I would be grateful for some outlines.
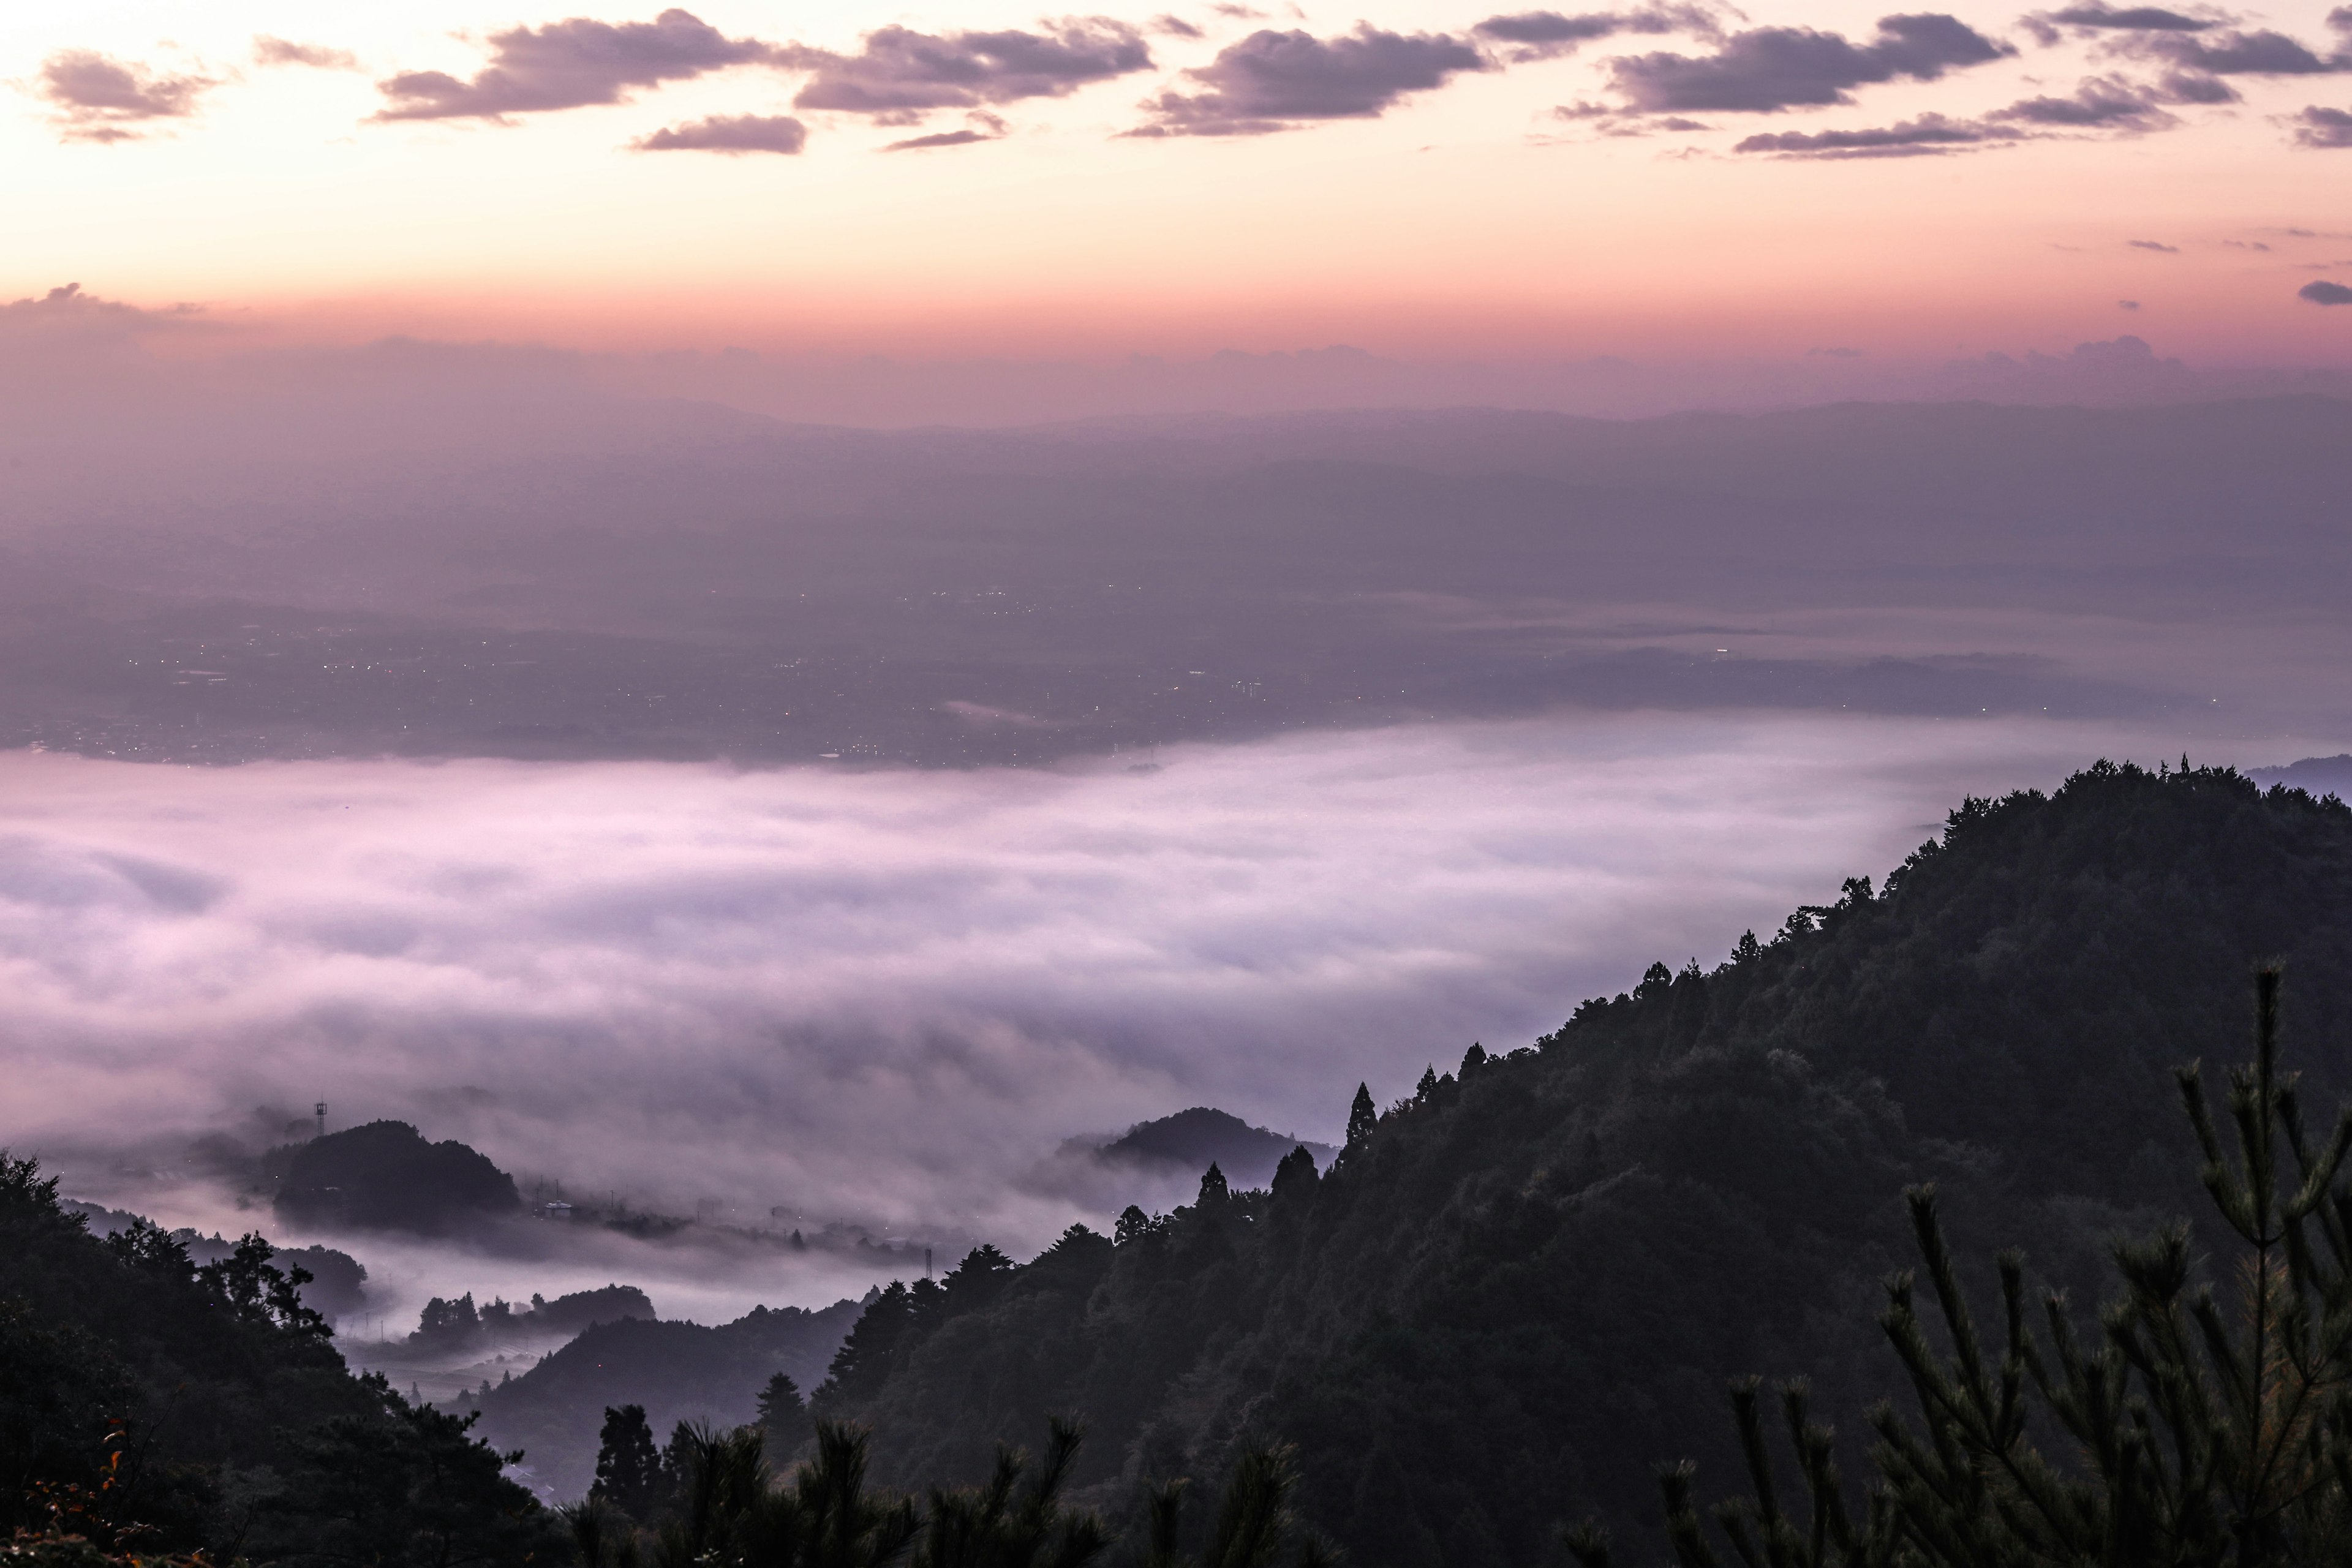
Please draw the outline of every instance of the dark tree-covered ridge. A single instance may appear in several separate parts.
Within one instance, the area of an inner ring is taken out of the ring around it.
[[[317,1138],[295,1150],[274,1201],[279,1216],[301,1224],[445,1234],[482,1220],[511,1215],[521,1207],[514,1180],[478,1151],[455,1140],[429,1142],[408,1122],[380,1121]]]
[[[257,1235],[243,1237],[226,1256],[199,1268],[181,1241],[142,1220],[102,1240],[64,1208],[34,1162],[0,1155],[0,1531],[43,1527],[43,1499],[67,1495],[98,1500],[77,1518],[77,1533],[133,1544],[140,1552],[207,1551],[216,1561],[321,1568],[363,1562],[383,1568],[520,1568],[561,1544],[551,1518],[501,1472],[509,1459],[476,1439],[468,1418],[407,1404],[379,1376],[352,1377],[321,1319],[299,1301],[302,1270],[278,1268],[275,1249]]]
[[[1864,877],[1710,972],[1658,964],[1622,995],[1594,999],[1536,1045],[1494,1057],[1479,1049],[1384,1112],[1360,1099],[1348,1146],[1328,1173],[1286,1162],[1269,1192],[1222,1191],[1163,1217],[1130,1211],[1109,1238],[1077,1228],[1026,1266],[979,1259],[940,1283],[887,1289],[866,1312],[814,1402],[819,1414],[873,1421],[877,1475],[889,1484],[979,1481],[999,1441],[1035,1444],[1057,1412],[1089,1424],[1076,1495],[1110,1501],[1158,1479],[1212,1472],[1253,1436],[1297,1444],[1307,1513],[1366,1563],[1478,1568],[1540,1560],[1558,1521],[1593,1511],[1628,1529],[1656,1518],[1655,1464],[1691,1453],[1707,1474],[1738,1474],[1738,1447],[1718,1416],[1725,1381],[1741,1373],[1811,1373],[1817,1409],[1842,1423],[1886,1388],[1876,1282],[1909,1254],[1906,1184],[1937,1182],[1956,1249],[2022,1243],[2045,1279],[2102,1296],[2107,1235],[2190,1215],[2200,1206],[2168,1070],[2180,1061],[2236,1054],[2247,974],[2258,959],[2287,963],[2309,1103],[2332,1105],[2352,1058],[2352,810],[2218,770],[2095,765],[2056,792],[1963,802],[1940,835],[1875,887]]]

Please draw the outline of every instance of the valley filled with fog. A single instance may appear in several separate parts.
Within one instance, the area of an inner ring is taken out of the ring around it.
[[[1388,1100],[1477,1041],[1507,1051],[1552,1029],[1584,996],[1625,990],[1650,963],[1716,964],[1749,926],[1767,937],[1791,905],[1833,901],[1845,877],[1881,876],[1937,828],[1955,795],[2048,785],[2093,755],[2158,757],[2178,732],[2092,721],[1748,715],[1571,715],[1342,731],[1034,769],[908,770],[470,761],[152,765],[19,752],[0,757],[0,952],[14,1012],[0,1060],[13,1087],[9,1143],[38,1153],[71,1195],[232,1237],[247,1227],[346,1249],[370,1270],[363,1332],[406,1334],[427,1296],[551,1297],[618,1280],[646,1289],[663,1315],[728,1320],[759,1303],[818,1307],[986,1241],[1024,1256],[1076,1219],[1103,1227],[1130,1201],[1157,1211],[1189,1197],[1197,1170],[1102,1169],[1082,1152],[1135,1123],[1207,1104],[1296,1137],[1334,1142],[1359,1079]],[[478,1149],[512,1174],[531,1207],[569,1201],[578,1217],[422,1236],[286,1223],[252,1161],[309,1135],[320,1100],[336,1129],[388,1118]],[[2212,761],[2283,761],[2239,749]]]

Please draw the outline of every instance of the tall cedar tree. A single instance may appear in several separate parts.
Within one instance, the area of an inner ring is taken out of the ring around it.
[[[606,1502],[638,1522],[650,1522],[664,1502],[667,1489],[661,1459],[643,1405],[634,1405],[605,1408],[594,1479],[590,1496]]]

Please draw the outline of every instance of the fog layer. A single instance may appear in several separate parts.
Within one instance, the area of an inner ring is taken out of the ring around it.
[[[1202,1102],[1328,1142],[1359,1079],[1387,1100],[1476,1040],[1507,1049],[1556,1025],[1584,994],[1624,989],[1652,960],[1715,962],[1748,925],[1769,930],[1798,901],[1828,901],[1844,876],[1884,873],[1967,791],[2048,783],[2100,752],[2160,755],[2174,737],[2055,722],[1649,717],[1367,731],[1167,751],[1156,765],[958,773],[607,764],[268,763],[207,771],[15,752],[0,759],[0,969],[13,1009],[0,1053],[0,1142],[47,1156],[78,1193],[213,1225],[246,1225],[185,1161],[191,1140],[324,1099],[334,1125],[393,1116],[476,1144],[522,1179],[741,1224],[850,1222],[1034,1245],[1092,1206],[1044,1166],[1061,1141]],[[835,1296],[843,1279],[750,1258],[698,1306]],[[499,1266],[502,1288],[567,1289],[584,1276],[557,1263]],[[492,1282],[419,1254],[402,1268],[453,1289]],[[618,1256],[573,1260],[589,1273],[633,1267]]]

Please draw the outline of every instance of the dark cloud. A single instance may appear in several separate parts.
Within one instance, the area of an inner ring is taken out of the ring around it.
[[[2136,40],[2133,52],[2144,57],[2165,60],[2181,70],[2213,77],[2234,75],[2305,75],[2330,74],[2352,69],[2352,58],[2343,54],[2323,56],[2296,39],[2269,29],[2206,35],[2149,35]]]
[[[2352,148],[2352,112],[2323,106],[2309,106],[2294,118],[2295,143],[2305,147],[2320,149],[2336,149]]]
[[[2163,91],[2112,76],[2084,79],[2073,95],[2042,96],[2021,100],[1985,117],[1990,121],[2055,128],[2100,129],[2137,133],[2163,129],[2178,122],[2159,106],[2164,100]]]
[[[2298,290],[2298,298],[2321,306],[2352,305],[2352,287],[2326,280],[2314,280]]]
[[[321,45],[301,43],[267,35],[260,35],[254,37],[252,54],[255,63],[261,66],[292,65],[323,69],[355,70],[360,68],[356,56],[350,51]]]
[[[1202,29],[1192,23],[1171,14],[1162,14],[1153,19],[1150,26],[1150,30],[1163,35],[1197,39],[1206,37]]]
[[[1736,145],[1735,152],[1769,153],[1782,157],[1831,160],[1936,155],[2016,139],[2016,133],[1975,122],[1954,120],[1937,114],[1928,114],[1888,127],[1851,131],[1765,133],[1749,136]]]
[[[1185,73],[1208,89],[1195,93],[1166,92],[1144,103],[1154,122],[1130,135],[1253,135],[1292,128],[1299,122],[1378,116],[1405,95],[1439,87],[1454,75],[1494,68],[1472,44],[1447,35],[1402,35],[1361,24],[1351,33],[1323,40],[1302,31],[1259,31],[1221,51],[1211,64]]]
[[[34,92],[54,108],[53,121],[66,140],[105,143],[136,139],[155,121],[184,119],[194,114],[201,94],[219,84],[215,79],[196,75],[166,75],[90,50],[64,50],[50,56],[42,66]]]
[[[730,155],[753,153],[798,154],[805,149],[808,130],[801,121],[788,116],[712,116],[657,131],[630,144],[634,150],[645,152],[706,151]]]
[[[1930,113],[1894,126],[1853,132],[1792,132],[1750,136],[1734,150],[1802,158],[1848,158],[1932,155],[2016,142],[2044,130],[2089,130],[2134,134],[2162,129],[2178,122],[2159,106],[2161,92],[2113,76],[2085,79],[2073,95],[2026,99],[1971,121]],[[2133,247],[2170,251],[2177,247],[2135,239]]]
[[[2222,24],[2216,19],[2193,16],[2179,11],[2155,6],[2111,6],[2098,0],[2057,10],[2030,14],[2020,21],[2042,47],[2053,46],[2071,35],[2079,37],[2113,33],[2147,32],[2192,33],[2205,31]]]
[[[2141,308],[2140,301],[2133,300],[2117,300],[2118,308],[2129,311],[2138,311]]]
[[[753,39],[730,39],[683,9],[671,8],[649,23],[611,24],[575,16],[536,28],[525,26],[490,35],[491,62],[468,82],[438,71],[403,72],[378,83],[388,103],[373,119],[383,121],[467,118],[504,122],[508,115],[621,102],[626,89],[691,79],[733,66],[774,61],[774,47]]]
[[[2195,70],[2176,70],[2167,74],[2160,86],[2161,100],[2176,103],[2221,104],[2239,101],[2240,96],[2236,90],[2219,78]]]
[[[2179,247],[2162,242],[2146,239],[2134,239],[2126,242],[2129,247],[2166,254],[2179,254]]]
[[[1850,103],[1852,88],[1897,79],[1934,80],[1949,71],[2014,54],[2013,47],[1990,39],[1948,14],[1906,14],[1883,17],[1875,40],[1859,46],[1839,34],[1791,27],[1758,28],[1732,35],[1711,55],[1695,57],[1664,52],[1622,58],[1610,62],[1615,86],[1638,108],[1651,111],[1703,110],[1772,112],[1793,107]]]
[[[2043,14],[2051,22],[2090,29],[2110,29],[2195,32],[2206,30],[2218,25],[2216,21],[2189,16],[2181,13],[2153,6],[2116,7],[2093,3]]]
[[[1622,35],[1689,32],[1710,36],[1718,31],[1713,13],[1697,5],[1661,5],[1629,12],[1610,12],[1567,15],[1548,10],[1494,16],[1474,26],[1473,34],[1489,43],[1507,46],[1503,56],[1513,63],[1524,63],[1565,56],[1589,41]]]
[[[870,115],[885,122],[906,122],[929,110],[1004,103],[1032,98],[1063,96],[1089,84],[1150,68],[1153,60],[1142,35],[1130,25],[1106,17],[1075,19],[1045,32],[1014,30],[931,35],[892,25],[869,33],[855,56],[798,47],[782,52],[782,64],[815,73],[793,100],[798,108]]]

